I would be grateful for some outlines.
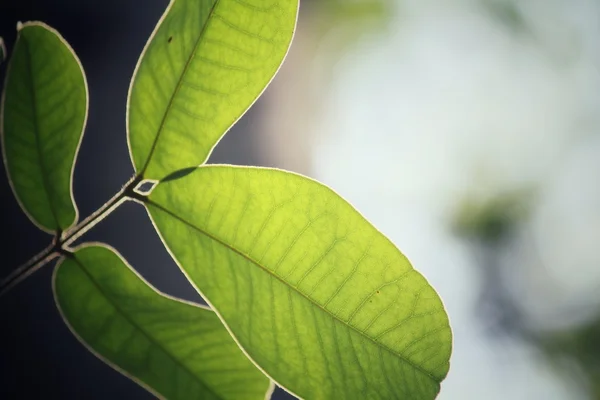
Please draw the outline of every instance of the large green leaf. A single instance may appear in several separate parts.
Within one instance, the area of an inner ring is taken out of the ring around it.
[[[164,398],[185,400],[196,399],[263,399],[272,392],[272,384],[244,355],[223,326],[214,312],[202,307],[170,298],[158,292],[134,272],[117,253],[104,246],[87,246],[77,251],[73,257],[64,259],[54,272],[54,295],[62,315],[70,328],[82,343],[103,360],[155,394]]]
[[[88,101],[87,86],[82,66],[71,48],[56,31],[40,22],[31,22],[20,25],[17,40],[9,62],[2,104],[1,133],[4,160],[12,189],[22,208],[32,221],[42,229],[50,232],[65,230],[77,221],[78,213],[72,194],[72,176],[76,156],[82,136],[87,116]]]
[[[172,0],[140,58],[132,84],[128,104],[128,136],[131,155],[137,173],[148,179],[160,179],[177,170],[202,164],[223,134],[234,124],[258,97],[276,73],[286,54],[293,35],[298,9],[298,0]]]
[[[452,344],[452,334],[442,302],[434,290],[392,243],[331,189],[305,177],[279,170],[223,166],[202,166],[185,176],[160,183],[149,196],[146,206],[160,234],[180,266],[199,291],[214,308],[247,354],[279,384],[304,399],[434,399],[448,370]]]

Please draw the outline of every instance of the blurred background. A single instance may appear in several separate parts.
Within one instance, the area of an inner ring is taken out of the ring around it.
[[[216,148],[210,162],[278,167],[306,174],[329,185],[354,205],[407,255],[439,292],[446,305],[454,331],[454,348],[450,372],[443,384],[439,399],[600,399],[600,0],[302,0],[298,29],[292,49],[280,73],[262,97]],[[133,173],[125,138],[125,108],[128,85],[139,54],[168,1],[164,0],[89,0],[0,0],[0,33],[11,50],[17,21],[42,20],[59,30],[81,58],[90,85],[90,114],[75,173],[75,194],[82,218],[101,206]],[[103,364],[81,346],[62,323],[53,303],[50,282],[52,267],[47,266],[0,300],[0,399],[58,398],[62,399],[151,398],[149,394]],[[86,235],[86,240],[102,240],[114,246],[156,287],[174,296],[200,301],[163,248],[141,206],[126,204]],[[48,244],[50,237],[36,230],[20,210],[4,177],[0,180],[2,277]],[[292,398],[278,389],[274,399]]]

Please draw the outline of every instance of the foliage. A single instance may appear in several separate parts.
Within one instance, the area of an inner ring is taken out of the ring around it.
[[[514,230],[516,225],[528,216],[534,196],[533,190],[528,188],[516,190],[485,199],[467,198],[459,205],[452,223],[453,230],[460,236],[471,239],[476,239],[484,243],[495,243],[504,240]]]
[[[88,104],[87,87],[81,65],[68,45],[56,32],[40,24],[31,23],[19,27],[19,36],[10,60],[2,110],[3,120],[2,148],[7,169],[13,190],[23,209],[32,221],[41,228],[49,232],[65,230],[77,221],[77,211],[71,192],[74,163],[86,120]]]
[[[270,386],[268,379],[255,368],[249,360],[241,355],[234,341],[227,335],[215,313],[203,307],[168,298],[157,292],[125,263],[115,251],[103,245],[90,245],[79,248],[74,256],[62,259],[56,266],[53,283],[57,304],[65,320],[75,335],[100,357],[113,366],[128,374],[155,393],[170,399],[262,399]]]
[[[53,235],[53,244],[2,282],[0,290],[3,294],[32,272],[58,257],[52,287],[58,308],[73,333],[90,351],[159,397],[174,399],[255,399],[269,397],[273,387],[268,378],[297,396],[313,399],[434,399],[449,368],[452,340],[448,317],[436,292],[398,249],[340,196],[327,187],[308,178],[284,171],[262,168],[202,165],[222,136],[257,99],[278,70],[292,41],[298,10],[298,0],[271,2],[253,0],[172,0],[147,44],[133,76],[127,108],[128,143],[136,174],[109,202],[80,222],[72,190],[72,174],[87,115],[87,87],[82,66],[71,48],[58,32],[40,22],[20,23],[18,37],[10,58],[2,104],[2,148],[9,181],[22,209],[37,226]],[[135,273],[116,251],[103,244],[70,245],[123,202],[135,201],[144,206],[166,246],[191,283],[211,306],[212,310],[162,295]]]

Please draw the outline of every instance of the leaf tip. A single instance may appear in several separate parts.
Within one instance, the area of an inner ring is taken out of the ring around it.
[[[18,21],[16,26],[17,32],[21,31],[24,25],[22,21]]]

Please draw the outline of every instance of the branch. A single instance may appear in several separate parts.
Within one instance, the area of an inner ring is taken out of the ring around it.
[[[65,252],[70,250],[69,246],[97,224],[124,202],[133,198],[137,198],[137,194],[134,190],[137,185],[141,182],[142,178],[137,176],[128,181],[123,188],[97,210],[85,219],[67,231],[57,235],[52,244],[24,264],[20,266],[12,272],[0,282],[0,297],[7,293],[14,287],[32,274],[51,261]]]
[[[60,255],[56,248],[55,244],[52,245],[16,269],[8,276],[0,282],[0,297],[9,292],[14,287],[29,276]]]

